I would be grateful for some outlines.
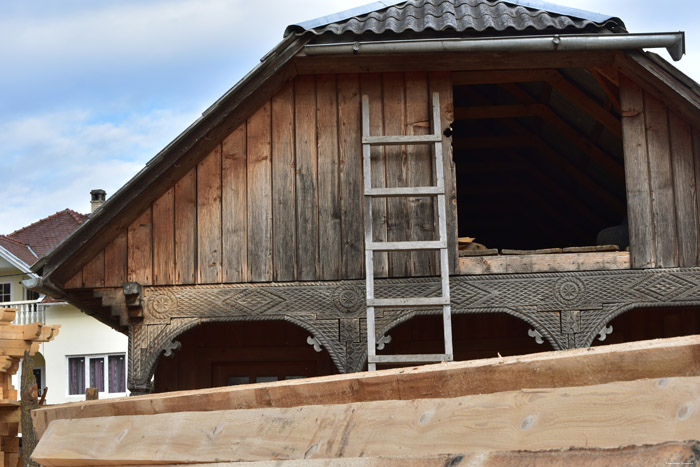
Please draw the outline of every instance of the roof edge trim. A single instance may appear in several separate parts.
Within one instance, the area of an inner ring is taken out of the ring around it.
[[[316,18],[302,22],[289,25],[285,30],[283,36],[286,37],[291,34],[296,33],[301,33],[308,30],[349,19],[353,17],[364,15],[390,7],[398,4],[407,2],[407,0],[382,0],[367,4],[325,16]]]
[[[37,276],[31,271],[30,266],[23,261],[18,258],[6,249],[0,245],[0,256],[6,260],[11,264],[21,271],[22,273],[27,274],[33,277]]]

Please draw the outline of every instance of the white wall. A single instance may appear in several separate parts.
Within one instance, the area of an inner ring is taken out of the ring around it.
[[[67,357],[99,354],[118,353],[127,353],[128,341],[127,336],[114,330],[70,305],[55,305],[47,307],[46,318],[46,325],[60,324],[61,328],[58,335],[53,341],[41,344],[40,351],[46,360],[45,384],[48,388],[47,403],[52,404],[84,400],[85,395],[68,395],[68,370]],[[99,398],[121,397],[126,394],[112,394],[106,393],[100,393]]]

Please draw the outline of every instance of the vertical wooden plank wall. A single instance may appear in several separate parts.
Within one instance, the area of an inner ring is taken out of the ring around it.
[[[698,200],[696,183],[700,174],[700,139],[694,137],[695,130],[664,103],[625,77],[621,76],[620,89],[623,118],[623,136],[625,159],[625,170],[630,238],[631,263],[633,268],[680,267],[696,266],[700,264],[699,230],[700,224],[700,204]]]
[[[431,110],[430,96],[435,90],[441,93],[442,128],[451,122],[452,99],[450,73],[380,73],[374,74],[305,75],[296,77],[204,158],[65,285],[70,288],[121,286],[126,280],[151,285],[239,282],[354,279],[364,277],[364,226],[360,104],[363,93],[370,97],[371,135],[407,135],[428,133]],[[434,211],[432,198],[397,198],[373,200],[373,227],[375,240],[420,240],[437,238],[433,228]],[[429,146],[372,148],[373,186],[432,185],[432,157]],[[436,254],[401,252],[376,256],[376,275],[393,277],[437,274]],[[455,197],[449,140],[445,140],[447,186]],[[450,202],[448,222],[456,226],[456,210]],[[449,229],[451,245],[456,245],[456,228]]]

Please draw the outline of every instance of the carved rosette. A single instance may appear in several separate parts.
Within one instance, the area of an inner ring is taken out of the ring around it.
[[[340,312],[348,315],[352,315],[364,310],[365,304],[365,291],[356,286],[346,285],[335,288],[332,299],[334,307]]]
[[[162,289],[155,292],[154,294],[147,296],[146,307],[146,319],[150,318],[157,321],[168,320],[177,308],[178,301],[176,295],[169,290],[165,289]]]

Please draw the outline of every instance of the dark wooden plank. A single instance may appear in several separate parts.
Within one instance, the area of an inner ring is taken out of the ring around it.
[[[406,89],[406,123],[407,133],[413,135],[423,135],[431,133],[430,123],[432,111],[432,100],[429,95],[428,74],[423,72],[406,73],[405,81]],[[410,240],[437,240],[439,236],[433,204],[435,197],[412,197],[408,199],[409,206]],[[434,185],[433,150],[431,145],[415,145],[407,147],[408,165],[408,185],[413,186],[425,186]],[[438,273],[438,253],[433,251],[427,252],[418,252],[411,252],[411,271],[413,276],[434,275]]]
[[[316,91],[315,78],[312,74],[296,77],[294,90],[295,94],[294,108],[295,116],[296,176],[297,253],[297,279],[302,280],[314,280],[318,278],[319,257],[318,252],[318,173],[316,121]]]
[[[383,87],[384,127],[386,136],[406,135],[406,111],[405,78],[403,73],[386,73],[382,75]],[[407,197],[394,197],[387,200],[388,241],[408,241],[410,236],[409,211]],[[386,158],[386,187],[403,187],[408,186],[408,166],[407,147],[401,146],[386,146],[385,150]],[[410,275],[411,254],[407,252],[392,252],[388,254],[389,268],[389,275],[395,277],[405,277]]]
[[[652,226],[651,195],[649,181],[649,169],[647,157],[647,149],[643,90],[633,82],[624,76],[620,74],[620,95],[622,110],[623,141],[627,207],[629,229],[631,264],[632,268],[652,268],[656,266],[656,259],[655,246]]]
[[[429,74],[429,92],[432,97],[433,92],[438,92],[440,100],[441,129],[443,134],[443,159],[446,194],[446,212],[448,251],[450,258],[450,271],[453,275],[459,271],[459,260],[457,248],[458,227],[456,174],[451,141],[451,137],[444,136],[444,130],[450,127],[454,119],[453,89],[450,72],[440,71],[434,71]]]
[[[127,242],[128,250],[128,273],[127,278],[129,282],[137,282],[142,285],[152,285],[152,210],[150,207],[140,215],[128,228],[128,238]]]
[[[246,166],[247,162],[246,147],[246,125],[242,124],[225,139],[222,144],[222,274],[224,282],[245,282],[247,278],[247,179]]]
[[[658,267],[678,267],[678,239],[676,229],[675,205],[672,168],[671,163],[668,114],[665,104],[645,91],[644,98],[647,144],[649,165],[650,185],[652,196],[653,229],[656,246],[656,261]]]
[[[175,284],[192,284],[196,282],[197,272],[197,251],[196,194],[196,169],[192,169],[175,184],[174,197],[175,213]]]
[[[224,282],[244,282],[248,279],[247,255],[248,251],[247,228],[248,215],[246,201],[247,194],[246,177],[246,127],[244,123],[234,130],[221,144],[221,219],[222,277]]]
[[[696,127],[693,127],[691,132],[692,134],[693,155],[694,165],[694,173],[696,190],[697,192],[697,184],[700,179],[700,128]],[[700,225],[700,196],[698,196],[696,207],[696,220],[697,218]],[[698,237],[697,241],[698,245],[697,247],[700,255],[700,231],[697,235]],[[698,258],[698,264],[700,264],[700,258]]]
[[[272,230],[271,163],[271,107],[269,101],[250,117],[247,124],[247,146],[248,162],[247,166],[248,208],[248,277],[248,281],[272,281]]]
[[[175,261],[174,212],[174,188],[173,187],[153,203],[153,282],[157,285],[166,285],[173,284],[175,279]]]
[[[127,232],[124,230],[111,242],[105,248],[105,287],[121,287],[126,280],[127,276]]]
[[[93,259],[87,263],[83,269],[82,278],[83,287],[88,288],[95,288],[104,287],[104,280],[105,260],[104,251],[100,251]]]
[[[221,282],[222,272],[221,211],[221,146],[217,146],[197,167],[197,219],[198,233],[197,237],[198,243],[198,271],[197,282],[207,284]]]
[[[370,113],[369,117],[370,125],[370,136],[385,136],[384,129],[382,87],[382,81],[381,74],[373,73],[360,75],[361,94],[368,96]],[[387,207],[387,198],[378,197],[372,200],[372,207],[373,241],[387,241],[387,221],[386,217]],[[372,184],[373,187],[386,187],[386,163],[384,151],[384,147],[379,145],[370,147]],[[388,254],[384,252],[374,252],[374,277],[388,277]]]
[[[342,266],[343,278],[350,279],[364,277],[364,250],[363,197],[363,177],[362,173],[360,90],[358,74],[344,74],[338,76],[339,142],[341,201],[342,249]]]
[[[296,279],[296,196],[295,183],[296,175],[294,121],[294,89],[293,84],[289,82],[271,101],[272,134],[271,138],[272,150],[272,194],[273,280],[278,281],[290,281]]]
[[[698,266],[698,243],[697,192],[695,173],[695,162],[693,156],[693,147],[691,127],[675,112],[669,111],[669,121],[672,169],[674,188],[678,242],[679,266],[683,267]]]
[[[338,142],[338,112],[336,76],[324,74],[316,77],[316,111],[318,146],[318,191],[319,257],[320,263],[319,276],[320,280],[332,280],[341,278],[341,228]]]
[[[76,274],[66,281],[64,285],[64,289],[77,289],[82,288],[82,267]]]

